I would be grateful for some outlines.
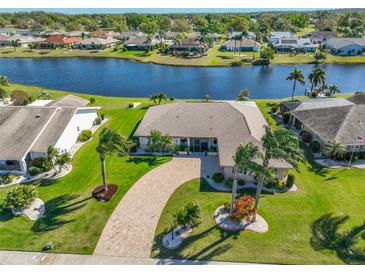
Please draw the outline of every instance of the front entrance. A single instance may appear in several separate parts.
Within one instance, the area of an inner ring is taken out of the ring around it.
[[[209,139],[191,139],[191,148],[193,152],[207,152],[209,147]]]

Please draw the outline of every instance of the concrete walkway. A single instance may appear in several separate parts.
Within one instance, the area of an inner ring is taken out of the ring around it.
[[[137,258],[105,256],[89,255],[67,254],[44,253],[36,252],[8,251],[0,251],[0,265],[195,265],[212,264],[216,265],[239,264],[237,263],[208,261],[186,260],[163,259],[141,258]]]
[[[167,201],[175,190],[181,185],[193,179],[201,177],[207,174],[212,174],[218,170],[218,158],[215,156],[204,156],[200,157],[174,157],[171,161],[156,168],[147,173],[138,181],[134,185],[126,194],[114,211],[105,227],[95,250],[94,254],[99,255],[130,257],[149,258],[153,242],[155,230],[162,211]]]

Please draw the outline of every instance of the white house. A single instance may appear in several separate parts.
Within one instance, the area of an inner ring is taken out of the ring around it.
[[[309,38],[286,37],[285,37],[281,37],[283,38],[278,38],[278,42],[274,43],[273,42],[273,46],[277,51],[286,52],[294,51],[294,50],[302,52],[315,52],[316,50],[319,46],[318,44],[313,44]]]
[[[73,95],[69,95],[57,100],[49,102],[48,100],[37,102],[28,106],[6,106],[0,107],[0,139],[0,173],[7,173],[26,174],[28,169],[28,164],[32,159],[46,157],[49,146],[53,146],[63,152],[69,151],[77,141],[79,135],[82,130],[89,129],[94,125],[99,107],[86,107],[88,101]]]
[[[338,55],[346,56],[353,55],[360,55],[364,52],[365,48],[365,38],[331,38],[324,43],[324,47],[331,50],[333,54]]]
[[[294,35],[290,32],[282,31],[275,31],[271,32],[269,37],[267,37],[268,42],[274,44],[274,43],[278,43],[280,38],[292,38],[293,36]]]

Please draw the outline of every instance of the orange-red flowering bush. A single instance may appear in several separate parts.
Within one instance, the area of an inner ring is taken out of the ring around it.
[[[233,212],[229,215],[230,218],[236,220],[236,221],[240,221],[244,219],[248,222],[250,222],[255,213],[254,205],[256,200],[252,197],[248,195],[244,195],[238,199],[237,198],[234,202],[234,208]]]

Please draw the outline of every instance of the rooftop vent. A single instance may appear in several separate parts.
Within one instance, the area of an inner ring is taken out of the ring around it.
[[[40,118],[41,115],[40,114],[36,114],[35,118]]]

